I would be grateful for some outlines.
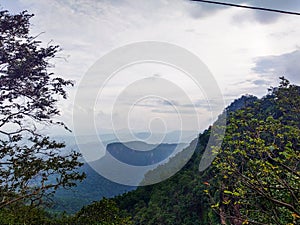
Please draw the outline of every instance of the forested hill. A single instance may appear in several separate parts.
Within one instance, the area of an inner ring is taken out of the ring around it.
[[[212,177],[210,169],[203,173],[199,173],[199,164],[208,141],[210,134],[211,128],[208,128],[196,139],[191,142],[189,146],[175,156],[170,159],[168,163],[164,164],[149,172],[145,176],[145,182],[149,179],[155,179],[155,177],[161,177],[167,174],[171,171],[179,169],[182,164],[182,160],[189,159],[184,167],[173,177],[161,183],[150,186],[140,187],[136,190],[114,198],[120,208],[127,211],[133,217],[135,224],[196,224],[209,224],[211,216],[216,223],[218,220],[211,211],[208,198],[204,191],[207,187],[204,184],[208,177]],[[245,95],[236,100],[225,109],[224,113],[230,113],[254,104],[257,98],[249,95]]]
[[[161,175],[167,170],[177,166],[178,160],[192,154],[191,158],[179,172],[170,178],[160,183],[149,186],[139,187],[135,190],[110,199],[104,199],[84,207],[74,215],[53,218],[40,210],[25,210],[19,206],[15,206],[7,212],[0,211],[0,221],[14,221],[6,224],[65,224],[92,224],[139,225],[206,225],[229,224],[237,225],[252,224],[285,225],[300,224],[300,122],[300,87],[291,84],[282,76],[279,87],[270,89],[268,94],[261,99],[251,96],[245,96],[235,101],[223,111],[227,116],[226,131],[221,148],[212,148],[216,157],[210,167],[203,172],[199,172],[199,164],[209,139],[212,128],[210,127],[206,130],[185,149],[170,159],[168,163],[159,167],[145,175],[145,179]],[[26,212],[21,216],[20,212]],[[194,153],[192,149],[196,146]]]
[[[228,116],[226,133],[221,149],[212,166],[201,174],[198,170],[199,163],[209,137],[210,129],[203,132],[196,141],[197,147],[193,156],[182,170],[171,178],[161,183],[152,186],[140,187],[136,190],[118,197],[114,198],[120,208],[126,211],[132,216],[134,224],[189,225],[198,224],[299,224],[300,198],[300,157],[299,153],[300,127],[300,88],[290,84],[282,77],[280,86],[271,90],[269,94],[260,99],[250,96],[239,99],[226,109]],[[157,168],[159,172],[151,171],[158,176],[164,168]],[[188,148],[179,154],[182,154],[190,149]],[[169,162],[175,161],[176,157]]]

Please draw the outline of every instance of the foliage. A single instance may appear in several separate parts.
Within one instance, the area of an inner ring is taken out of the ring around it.
[[[0,209],[0,225],[14,225],[18,224],[27,225],[41,225],[39,224],[48,225],[111,225],[132,225],[131,218],[125,211],[119,209],[114,201],[109,199],[104,199],[98,202],[95,202],[89,205],[84,207],[74,215],[58,214],[53,214],[46,211],[40,207],[31,207],[26,205],[20,204],[13,204],[7,207]]]
[[[51,61],[59,50],[59,46],[48,45],[42,48],[42,44],[29,34],[30,24],[29,20],[33,15],[29,15],[26,11],[13,16],[6,11],[0,11],[0,62],[1,66],[0,73],[0,224],[47,224],[51,225],[64,224],[130,224],[130,218],[121,212],[112,200],[104,200],[81,209],[75,216],[68,216],[64,215],[58,216],[49,213],[39,206],[33,207],[40,204],[47,197],[53,193],[59,188],[68,188],[75,185],[84,178],[85,174],[77,169],[83,164],[78,161],[79,153],[75,152],[61,154],[61,149],[65,147],[64,143],[60,143],[41,133],[39,128],[52,125],[58,125],[68,129],[62,122],[52,119],[59,115],[59,111],[57,107],[57,102],[61,97],[66,98],[65,86],[74,84],[59,77],[55,77],[53,73],[48,72],[51,67]]]
[[[22,204],[19,204],[16,203],[12,204],[7,207],[0,209],[0,224],[3,225],[42,225],[40,224],[47,225],[71,225],[72,223],[72,217],[65,214],[64,213],[60,214],[51,214],[44,210],[43,208],[39,207],[33,207]]]
[[[73,219],[74,222],[71,224],[89,224],[110,225],[128,225],[132,224],[131,221],[131,217],[127,216],[125,212],[120,210],[117,206],[115,202],[112,200],[104,198],[101,201],[92,203],[92,204],[84,207],[77,213],[75,215]]]
[[[84,179],[84,175],[74,170],[83,164],[78,161],[79,153],[73,152],[66,155],[61,155],[60,150],[64,147],[64,143],[57,142],[38,131],[42,126],[57,125],[67,128],[62,122],[53,120],[54,117],[59,115],[57,104],[59,97],[67,98],[64,88],[72,83],[54,75],[48,71],[51,66],[50,60],[54,58],[59,49],[55,46],[49,44],[45,47],[41,47],[41,42],[29,34],[30,24],[29,20],[32,16],[25,11],[13,16],[6,11],[0,11],[0,126],[0,209],[19,201],[23,201],[27,204],[35,205],[40,203],[44,196],[53,192],[59,187],[70,187],[75,185],[75,181]]]
[[[214,163],[217,172],[215,178],[211,180],[210,192],[211,197],[214,202],[212,207],[216,209],[220,215],[222,225],[223,224],[294,224],[300,222],[300,155],[299,149],[300,145],[300,122],[299,118],[300,102],[300,88],[294,85],[290,85],[288,81],[283,77],[281,77],[281,82],[279,87],[270,89],[270,94],[256,103],[254,107],[249,107],[238,111],[232,114],[228,123],[223,145]]]

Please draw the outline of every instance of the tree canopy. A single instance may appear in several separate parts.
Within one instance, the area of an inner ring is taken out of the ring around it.
[[[214,203],[212,207],[218,209],[218,214],[220,214],[222,224],[294,224],[299,222],[300,216],[300,154],[299,150],[300,144],[300,122],[299,118],[300,100],[300,88],[294,85],[290,85],[288,80],[281,76],[281,82],[279,87],[271,88],[269,95],[258,101],[252,107],[248,107],[237,111],[231,115],[226,128],[227,129],[223,144],[222,149],[216,151],[218,154],[214,164],[217,171],[215,177],[211,181],[210,193]]]
[[[60,114],[57,104],[59,97],[67,98],[65,87],[74,83],[48,72],[52,65],[51,61],[56,55],[59,50],[59,46],[49,44],[42,48],[42,43],[30,34],[30,19],[33,15],[29,14],[25,11],[15,15],[11,14],[7,11],[0,11],[0,209],[18,201],[24,201],[28,204],[35,205],[41,203],[45,196],[49,195],[59,187],[70,187],[75,185],[77,180],[82,180],[85,175],[78,173],[75,169],[82,165],[78,160],[80,156],[79,152],[62,153],[61,149],[65,147],[64,143],[57,142],[41,132],[40,127],[45,126],[62,126],[67,129],[64,123],[53,118]]]

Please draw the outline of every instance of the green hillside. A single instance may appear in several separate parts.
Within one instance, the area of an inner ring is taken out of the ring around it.
[[[210,133],[210,129],[203,132],[196,141],[197,149],[192,158],[181,171],[171,178],[161,183],[148,187],[140,187],[135,191],[120,196],[115,199],[120,208],[126,210],[133,218],[134,224],[183,224],[187,225],[198,224],[299,224],[300,196],[300,157],[299,152],[300,124],[299,120],[300,104],[300,88],[290,84],[283,77],[279,88],[272,88],[267,96],[260,99],[250,96],[246,96],[236,101],[225,110],[228,115],[226,133],[221,150],[215,150],[219,153],[212,166],[201,174],[198,170],[198,166]],[[158,176],[170,167],[176,165],[176,157],[174,157],[169,164],[150,172],[147,176]],[[188,154],[188,148],[180,154]]]
[[[245,96],[233,102],[223,113],[227,115],[226,132],[221,149],[212,149],[216,157],[211,166],[203,172],[199,172],[199,164],[211,133],[211,126],[206,130],[185,149],[170,159],[168,163],[160,166],[146,174],[144,180],[151,179],[156,176],[161,176],[169,170],[178,166],[179,161],[193,155],[183,168],[174,176],[158,184],[142,187],[111,199],[104,199],[84,207],[74,215],[66,216],[56,216],[47,214],[41,208],[33,210],[26,206],[13,207],[1,210],[1,224],[17,224],[24,221],[30,224],[117,224],[163,225],[240,224],[300,224],[300,156],[299,152],[300,128],[300,87],[291,84],[282,77],[279,87],[271,88],[268,94],[261,99],[251,96]],[[196,152],[192,152],[196,145]]]

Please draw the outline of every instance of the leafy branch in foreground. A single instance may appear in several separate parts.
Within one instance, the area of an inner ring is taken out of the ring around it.
[[[210,183],[210,195],[214,201],[212,207],[218,212],[222,224],[294,224],[299,223],[300,219],[300,128],[299,112],[300,110],[300,88],[294,85],[290,85],[288,81],[282,76],[279,88],[272,88],[270,94],[261,100],[257,101],[254,107],[250,107],[237,111],[230,116],[222,148],[219,152],[214,164],[218,172],[215,177]]]
[[[13,15],[6,11],[0,11],[0,209],[20,201],[24,201],[28,204],[35,205],[41,203],[42,199],[55,191],[59,187],[67,188],[76,185],[76,181],[84,179],[85,175],[74,171],[83,164],[78,161],[80,154],[76,152],[62,154],[61,149],[65,147],[64,143],[60,143],[39,132],[39,128],[43,126],[59,125],[67,129],[63,122],[53,120],[54,117],[59,115],[57,104],[59,97],[67,98],[65,87],[73,84],[72,82],[61,78],[48,71],[51,66],[50,62],[59,50],[58,46],[49,45],[45,47],[41,46],[41,42],[30,36],[30,20],[32,16],[25,11],[19,14]]]

